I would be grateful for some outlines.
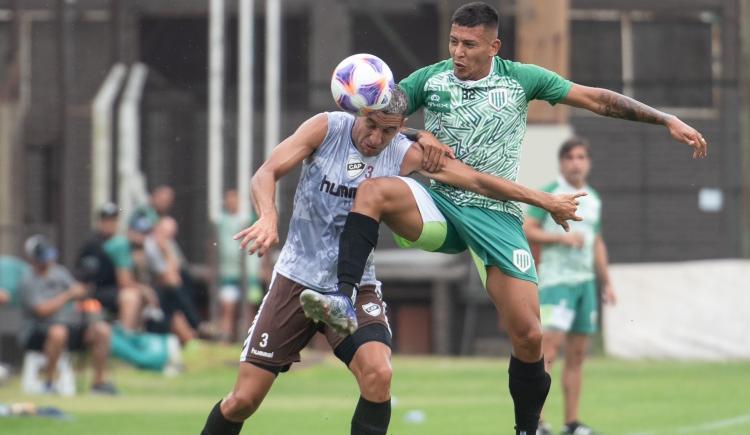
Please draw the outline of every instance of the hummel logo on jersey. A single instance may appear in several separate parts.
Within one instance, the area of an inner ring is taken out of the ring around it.
[[[337,185],[336,183],[328,181],[325,175],[324,176],[320,186],[320,191],[325,192],[333,196],[351,199],[355,197],[357,189],[356,187],[351,187],[343,185]]]
[[[251,353],[258,356],[268,358],[273,358],[274,352],[267,352],[258,350],[253,347],[252,349],[251,347],[250,353]]]
[[[381,306],[377,304],[371,302],[364,305],[362,305],[363,310],[368,314],[374,317],[377,317],[381,312]]]
[[[352,154],[349,159],[346,166],[347,172],[347,176],[351,179],[356,178],[362,174],[366,166],[364,162],[358,157]]]
[[[513,251],[513,263],[522,273],[528,271],[533,264],[533,260],[529,252],[525,250],[518,249]]]

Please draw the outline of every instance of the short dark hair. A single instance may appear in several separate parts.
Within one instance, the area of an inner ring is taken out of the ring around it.
[[[583,147],[586,151],[587,154],[590,158],[590,151],[588,141],[581,137],[575,136],[563,142],[563,143],[559,149],[558,154],[558,159],[561,160],[567,156],[572,150],[578,147]]]
[[[494,8],[487,4],[482,2],[473,2],[460,6],[453,14],[450,23],[465,27],[475,27],[481,25],[495,30],[499,35],[499,14]]]

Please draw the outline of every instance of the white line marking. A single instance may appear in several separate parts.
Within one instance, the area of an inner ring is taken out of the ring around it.
[[[721,429],[741,425],[746,423],[750,423],[750,414],[745,414],[730,418],[721,420],[712,421],[696,425],[677,428],[673,430],[654,430],[628,433],[627,435],[654,435],[662,433],[687,433],[704,432],[713,431],[717,429]]]

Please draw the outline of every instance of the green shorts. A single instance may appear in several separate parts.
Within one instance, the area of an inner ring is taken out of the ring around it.
[[[400,247],[412,247],[429,251],[453,254],[469,249],[484,284],[486,280],[486,267],[495,265],[505,274],[516,278],[537,283],[536,268],[522,227],[522,223],[516,216],[503,212],[474,206],[457,206],[441,194],[428,189],[412,179],[401,177],[411,189],[423,219],[423,230],[419,238],[414,243],[396,235],[396,240]]]
[[[598,329],[598,308],[595,282],[591,280],[571,285],[561,284],[539,288],[539,294],[542,325],[545,330],[552,330],[582,334],[595,334]]]

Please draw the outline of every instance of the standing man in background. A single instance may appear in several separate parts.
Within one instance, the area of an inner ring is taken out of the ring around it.
[[[218,227],[218,251],[219,255],[218,268],[219,299],[221,306],[221,338],[223,342],[229,343],[235,341],[236,324],[241,298],[246,296],[254,311],[259,305],[263,295],[260,279],[260,260],[253,255],[245,260],[253,267],[248,267],[247,274],[247,292],[243,291],[242,278],[242,265],[243,253],[237,249],[237,242],[232,237],[255,221],[252,215],[246,217],[239,214],[239,199],[237,190],[232,189],[224,193],[224,205]],[[247,316],[251,319],[255,314]]]
[[[524,226],[528,241],[541,244],[541,260],[538,268],[540,309],[543,332],[543,349],[546,371],[550,372],[561,345],[565,340],[565,362],[562,375],[562,381],[565,415],[565,426],[561,433],[572,435],[590,435],[595,433],[592,429],[578,420],[579,405],[582,382],[582,369],[588,346],[590,336],[598,331],[597,280],[603,303],[615,303],[616,296],[609,277],[607,249],[601,234],[601,201],[597,192],[587,184],[591,163],[588,144],[581,138],[572,138],[563,143],[558,154],[561,174],[557,181],[546,186],[543,190],[555,194],[585,191],[588,195],[579,199],[579,214],[584,220],[570,223],[571,231],[566,233],[551,219],[546,211],[535,207],[530,207]],[[536,435],[552,435],[551,427],[545,422],[541,422]]]

